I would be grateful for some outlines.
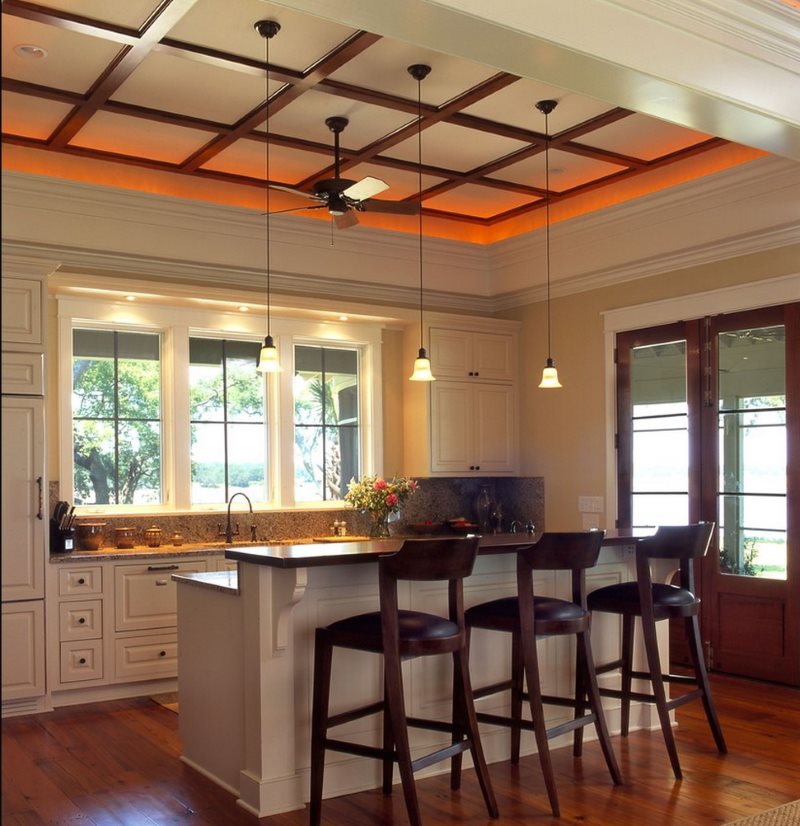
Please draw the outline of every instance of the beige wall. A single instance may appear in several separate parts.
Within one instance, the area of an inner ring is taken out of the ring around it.
[[[542,476],[545,481],[545,515],[547,528],[551,530],[580,529],[578,497],[582,495],[605,496],[606,461],[614,462],[614,456],[606,457],[603,311],[731,287],[800,272],[800,244],[771,251],[664,274],[552,300],[551,308],[552,350],[563,389],[548,391],[537,388],[546,355],[546,316],[543,302],[518,308],[501,314],[522,322],[521,345],[521,475]],[[601,527],[608,528],[614,526],[601,522]]]

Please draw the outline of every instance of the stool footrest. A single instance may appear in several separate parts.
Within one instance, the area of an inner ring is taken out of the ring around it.
[[[512,689],[512,680],[506,680],[494,684],[485,686],[478,688],[473,688],[472,694],[474,699],[478,699],[504,691]]]
[[[382,712],[385,707],[383,701],[379,701],[374,703],[359,707],[348,711],[333,715],[328,718],[327,727],[331,728],[363,717]]]
[[[358,743],[325,738],[324,744],[326,749],[381,760],[389,759],[390,760],[395,760],[394,753],[381,748]]]

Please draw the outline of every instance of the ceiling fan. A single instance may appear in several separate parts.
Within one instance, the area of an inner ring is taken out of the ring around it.
[[[340,177],[340,135],[349,122],[346,117],[336,116],[327,118],[325,122],[334,135],[334,177],[317,181],[314,185],[311,192],[281,185],[273,185],[274,188],[318,201],[316,205],[279,210],[271,214],[306,210],[327,209],[338,228],[345,228],[359,223],[355,213],[366,211],[410,215],[418,213],[418,202],[410,202],[369,200],[390,187],[383,180],[368,176],[358,181]]]

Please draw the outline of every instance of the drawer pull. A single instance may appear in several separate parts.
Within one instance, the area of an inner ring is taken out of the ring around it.
[[[152,572],[159,571],[166,571],[179,570],[179,564],[170,564],[172,565],[153,566],[155,565],[148,566],[147,570]]]
[[[78,623],[81,624],[85,624],[86,620],[86,618],[82,616],[78,618]]]
[[[166,655],[166,651],[163,650],[159,652],[159,657],[165,657]]]
[[[79,659],[79,664],[81,665],[85,665],[86,663],[86,658],[83,658],[83,657]]]
[[[82,577],[77,580],[77,584],[80,585],[84,585],[86,581],[85,578]]]
[[[155,581],[155,585],[158,586],[164,586],[168,585],[168,580],[160,579]]]

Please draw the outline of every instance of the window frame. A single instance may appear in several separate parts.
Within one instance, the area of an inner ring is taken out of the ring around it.
[[[192,308],[177,304],[127,302],[117,295],[106,300],[56,295],[58,326],[58,463],[60,484],[59,499],[73,500],[72,415],[72,330],[77,327],[161,334],[163,490],[163,502],[159,505],[80,506],[80,514],[214,513],[225,510],[226,505],[191,505],[189,353],[189,337],[220,338],[263,341],[265,320],[262,315]],[[292,383],[294,372],[294,343],[359,348],[359,405],[362,415],[360,442],[362,473],[376,473],[382,461],[382,384],[381,361],[382,327],[381,323],[335,322],[304,318],[273,317],[271,321],[273,337],[279,350],[282,372],[266,375],[267,459],[267,502],[257,504],[260,510],[326,510],[342,508],[344,501],[296,502],[294,495],[293,431],[294,423]]]

